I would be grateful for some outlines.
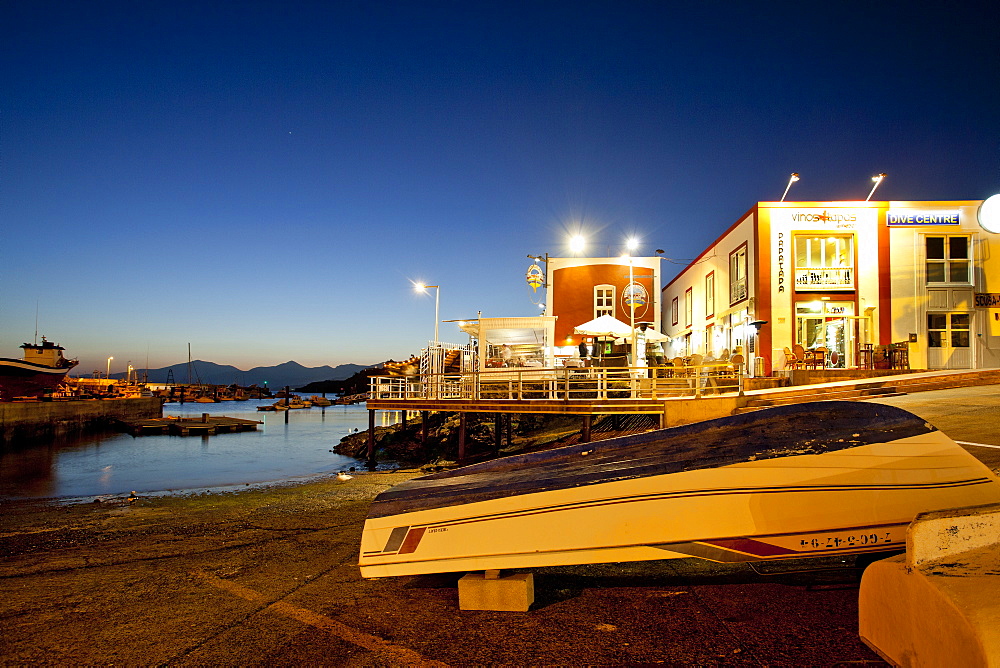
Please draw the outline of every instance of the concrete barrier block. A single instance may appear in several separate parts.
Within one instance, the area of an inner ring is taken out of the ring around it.
[[[996,504],[922,514],[915,519],[908,530],[907,554],[872,563],[864,572],[859,593],[859,635],[863,641],[890,663],[899,666],[1000,666],[1000,563],[1000,505]]]
[[[458,584],[460,610],[481,610],[527,612],[534,600],[533,573],[518,573],[502,576],[496,571],[488,571],[484,573],[471,573],[462,577]]]
[[[908,566],[919,567],[933,561],[944,559],[956,554],[992,545],[1000,545],[1000,504],[984,505],[924,513],[919,514],[907,529],[907,546]]]

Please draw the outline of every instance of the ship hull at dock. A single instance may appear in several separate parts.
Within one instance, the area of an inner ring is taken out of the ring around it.
[[[373,505],[363,532],[360,561],[362,576],[372,577],[694,557],[722,562],[823,556],[904,549],[906,527],[918,512],[1000,502],[1000,483],[993,473],[946,436],[915,416],[893,407],[849,402],[819,402],[764,411],[665,430],[498,460],[412,480],[380,495]]]
[[[21,396],[37,397],[55,389],[64,379],[70,367],[55,368],[26,361],[7,358],[0,358],[0,400],[9,400]]]

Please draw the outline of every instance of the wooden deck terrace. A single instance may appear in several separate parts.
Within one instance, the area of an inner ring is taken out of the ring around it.
[[[420,378],[408,377],[372,377],[368,401],[369,410],[417,410],[463,412],[512,413],[611,414],[663,413],[663,399],[741,392],[743,378],[742,370],[719,364],[704,364],[690,367],[526,368],[487,369],[476,373],[431,375]]]

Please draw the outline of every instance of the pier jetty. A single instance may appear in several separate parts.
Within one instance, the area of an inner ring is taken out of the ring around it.
[[[174,416],[151,418],[129,423],[128,428],[131,433],[137,436],[145,434],[171,434],[185,436],[193,434],[204,435],[213,435],[219,433],[247,431],[255,431],[262,421],[220,416],[212,416],[204,412],[200,417],[191,418]]]

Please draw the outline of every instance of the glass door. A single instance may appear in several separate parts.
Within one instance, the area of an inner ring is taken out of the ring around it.
[[[971,329],[971,313],[927,313],[928,354],[928,367],[934,369],[951,369],[972,368]]]
[[[855,365],[854,354],[856,333],[854,323],[854,302],[837,302],[825,301],[801,302],[796,304],[796,341],[808,351],[826,350],[825,363],[826,368],[846,368]]]

